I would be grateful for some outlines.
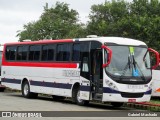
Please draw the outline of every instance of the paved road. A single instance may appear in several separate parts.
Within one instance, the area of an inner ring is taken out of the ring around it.
[[[70,100],[56,101],[52,101],[54,100],[50,97],[44,96],[40,96],[36,99],[27,99],[22,97],[21,93],[13,92],[1,92],[0,95],[0,111],[103,111],[118,111],[116,110],[123,111],[135,112],[138,111],[134,109],[122,108],[116,109],[109,105],[104,105],[96,104],[92,103],[87,106],[80,106],[73,104]],[[97,118],[95,117],[91,118],[89,117],[84,118],[88,120],[90,119],[95,120],[97,120]],[[8,118],[0,118],[0,120],[4,120],[6,119],[8,120]],[[66,119],[71,120],[75,118],[68,118],[70,117],[64,119],[67,120]],[[103,120],[107,118],[100,117],[99,119]],[[54,119],[60,120],[65,118],[63,118],[56,118]],[[78,118],[78,117],[75,119],[85,119],[82,117]],[[15,118],[13,119],[17,120],[19,119]],[[123,120],[127,118],[126,116]],[[36,120],[35,117],[34,120]],[[142,117],[141,120],[143,120]],[[46,118],[49,119],[51,118]],[[150,119],[152,118],[147,118]],[[157,117],[156,119],[158,120]],[[106,117],[108,118],[110,117]],[[133,119],[132,117],[131,119]],[[146,120],[146,118],[144,119]]]
[[[111,106],[109,105],[105,105],[95,104],[91,103],[90,105],[86,106],[79,106],[75,104],[74,104],[69,100],[54,101],[52,98],[53,97],[41,96],[40,96],[36,99],[27,99],[23,97],[22,97],[21,93],[15,92],[1,92],[0,95],[0,111],[9,111],[7,110],[14,111],[102,111],[119,110],[133,110],[131,109],[123,108],[115,109]]]

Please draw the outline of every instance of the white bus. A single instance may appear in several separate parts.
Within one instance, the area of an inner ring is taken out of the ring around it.
[[[152,97],[160,97],[160,64],[156,69],[152,71],[153,76],[152,74],[153,83],[152,92]]]
[[[2,63],[2,84],[10,88],[15,89],[22,90],[22,95],[27,98],[37,97],[38,93],[42,93],[52,95],[56,99],[67,97],[72,98],[73,102],[82,105],[86,104],[90,101],[96,100],[103,102],[110,102],[113,106],[120,107],[123,102],[136,102],[149,101],[151,96],[151,82],[152,74],[151,70],[150,61],[149,51],[155,53],[156,57],[156,64],[152,68],[157,67],[159,59],[158,52],[152,49],[148,49],[147,45],[143,42],[136,40],[126,38],[114,37],[94,37],[87,38],[68,39],[60,40],[45,40],[30,42],[26,42],[8,43],[4,45],[4,49]]]
[[[0,92],[3,92],[5,90],[5,86],[1,85],[1,69],[2,57],[3,46],[1,44],[0,46]]]

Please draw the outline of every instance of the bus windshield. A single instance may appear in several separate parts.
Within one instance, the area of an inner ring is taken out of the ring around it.
[[[112,51],[112,58],[111,62],[107,68],[106,66],[106,71],[112,75],[122,78],[120,77],[137,77],[141,78],[145,80],[145,77],[151,77],[151,69],[149,69],[150,67],[150,60],[149,53],[147,51],[147,47],[142,47],[124,46],[108,46]],[[105,56],[107,56],[107,53],[105,53]],[[145,55],[145,59],[144,57]]]

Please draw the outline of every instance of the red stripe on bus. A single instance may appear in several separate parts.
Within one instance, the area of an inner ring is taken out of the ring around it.
[[[75,63],[50,63],[52,62],[47,63],[43,62],[2,62],[2,66],[13,66],[28,67],[42,67],[57,68],[77,68],[77,64]]]

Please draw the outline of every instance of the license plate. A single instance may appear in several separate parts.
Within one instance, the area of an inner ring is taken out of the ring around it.
[[[142,85],[128,85],[128,89],[143,89],[145,87]]]
[[[136,99],[128,99],[128,102],[136,102]]]

